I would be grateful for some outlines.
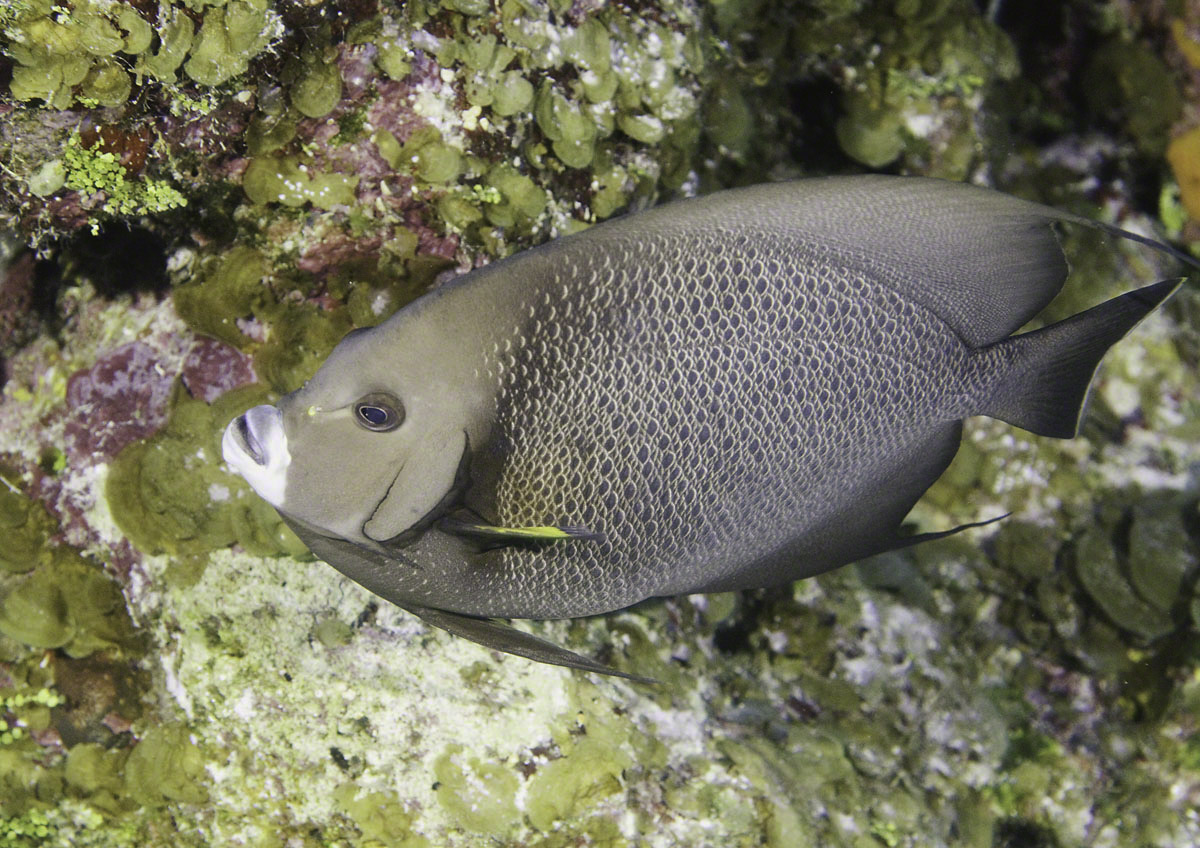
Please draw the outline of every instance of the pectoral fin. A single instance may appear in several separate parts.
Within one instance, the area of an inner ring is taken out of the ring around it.
[[[452,430],[442,433],[433,433],[410,452],[410,457],[387,492],[363,525],[363,532],[369,539],[381,543],[396,539],[414,530],[445,509],[457,497],[469,456],[469,440],[465,431]]]
[[[603,539],[602,535],[583,527],[550,525],[521,527],[502,527],[459,517],[447,517],[438,522],[439,529],[449,533],[469,537],[490,546],[501,546],[522,543],[550,543],[575,539],[597,541]]]
[[[435,609],[409,605],[404,608],[421,618],[426,623],[489,648],[540,662],[624,678],[641,683],[656,683],[653,679],[617,670],[591,659],[562,648],[547,641],[494,620],[469,616]]]

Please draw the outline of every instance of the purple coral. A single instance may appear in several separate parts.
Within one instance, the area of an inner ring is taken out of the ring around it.
[[[198,337],[185,358],[181,375],[184,385],[192,397],[211,403],[225,392],[252,382],[256,379],[251,359],[232,347],[220,341],[205,337]]]
[[[65,452],[73,463],[108,461],[131,442],[150,436],[165,424],[172,384],[181,375],[185,386],[194,397],[210,402],[228,390],[253,381],[254,373],[247,357],[226,344],[208,338],[198,338],[191,347],[183,363],[181,372],[164,367],[162,352],[140,341],[124,345],[103,356],[92,368],[75,373],[69,380],[67,390],[68,417],[65,426]]]
[[[132,342],[116,349],[101,358],[92,368],[78,372],[70,378],[67,389],[68,419],[65,426],[65,451],[73,463],[110,460],[127,444],[153,434],[165,423],[170,392],[175,375],[161,368],[159,352],[143,342]]]

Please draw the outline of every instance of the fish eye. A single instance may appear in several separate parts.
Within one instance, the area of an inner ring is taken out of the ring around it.
[[[356,423],[368,430],[376,432],[386,432],[396,429],[404,420],[404,408],[398,399],[387,393],[378,392],[366,395],[355,402],[353,409]]]

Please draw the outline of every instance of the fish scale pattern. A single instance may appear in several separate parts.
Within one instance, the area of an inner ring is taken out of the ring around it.
[[[493,347],[482,368],[497,381],[492,453],[503,458],[491,490],[473,493],[500,526],[580,525],[602,534],[602,541],[574,540],[538,549],[515,547],[493,550],[465,593],[487,592],[496,614],[533,617],[549,614],[539,605],[551,598],[555,615],[587,614],[723,581],[754,562],[763,585],[796,579],[824,564],[803,562],[804,534],[847,506],[841,501],[889,470],[881,464],[946,419],[947,400],[966,389],[970,351],[938,317],[821,248],[775,232],[723,230],[681,238],[641,234],[555,267],[554,276],[514,312],[521,316]]]

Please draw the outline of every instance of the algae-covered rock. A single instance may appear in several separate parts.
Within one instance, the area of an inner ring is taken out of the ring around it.
[[[504,837],[518,821],[519,813],[515,803],[518,780],[511,767],[504,764],[464,755],[462,745],[451,745],[433,763],[433,773],[438,782],[437,798],[454,823],[468,832],[495,837]]]
[[[250,495],[250,491],[241,480],[222,470],[219,443],[224,426],[237,414],[267,398],[265,388],[256,385],[224,394],[211,405],[191,397],[177,387],[167,426],[153,436],[126,447],[111,464],[105,493],[114,518],[130,540],[145,553],[204,554],[237,542],[250,552],[262,554],[302,553],[305,549],[272,509]]]
[[[42,505],[26,496],[18,487],[15,476],[0,469],[0,531],[3,535],[4,542],[0,549],[0,570],[15,573],[22,573],[32,570],[37,564],[45,548],[53,523]]]
[[[126,792],[138,803],[150,807],[156,807],[172,802],[195,804],[204,803],[208,798],[205,758],[201,750],[189,737],[188,728],[178,725],[165,725],[149,729],[134,748],[126,761],[123,774]]]
[[[68,656],[85,657],[98,650],[118,648],[129,645],[133,637],[133,629],[119,588],[98,566],[66,548],[56,548],[47,561],[7,592],[0,603],[0,632],[16,641],[41,649],[61,648]]]

